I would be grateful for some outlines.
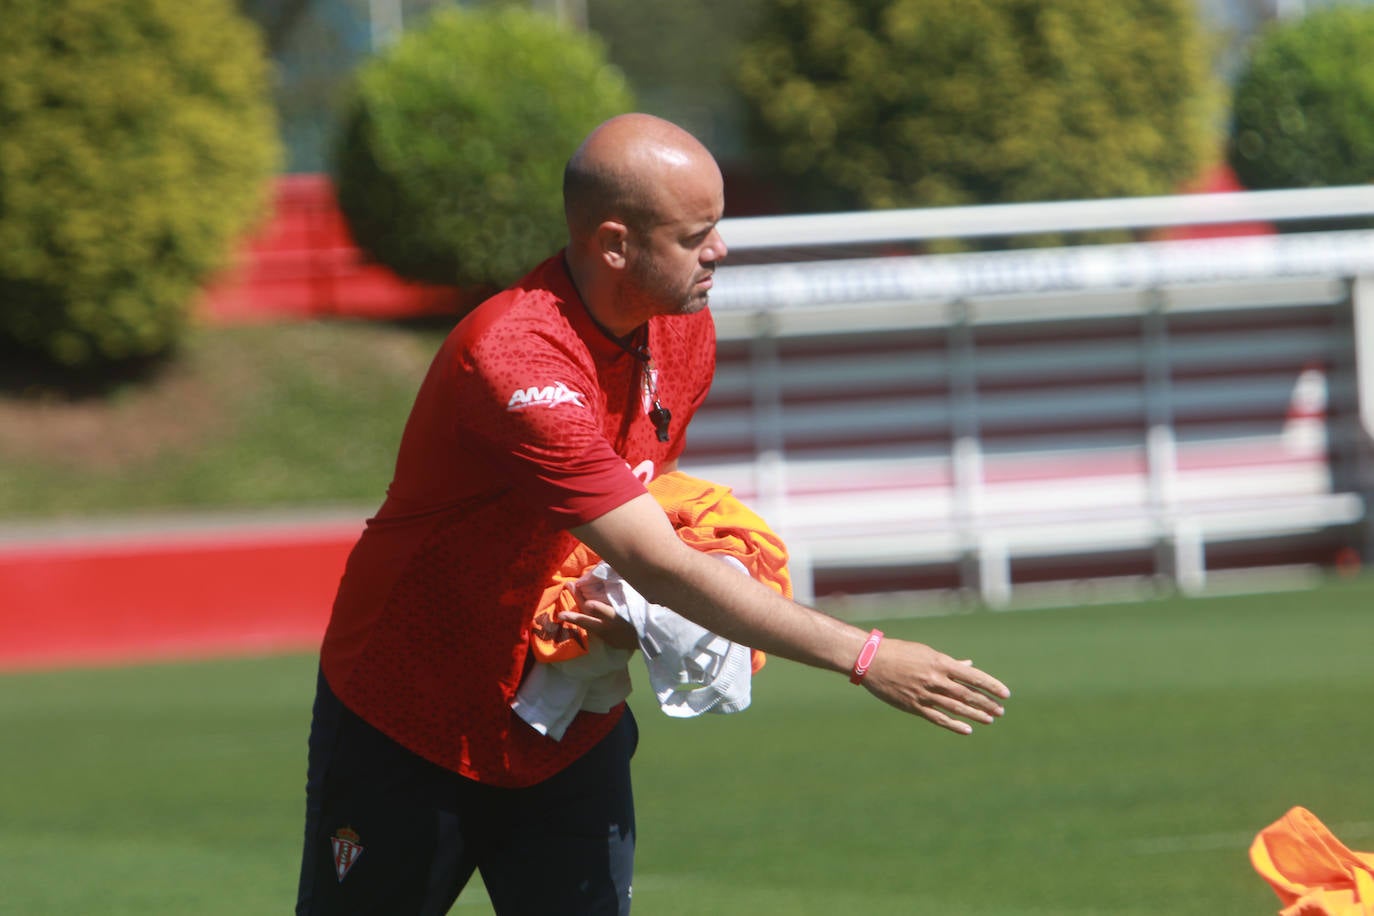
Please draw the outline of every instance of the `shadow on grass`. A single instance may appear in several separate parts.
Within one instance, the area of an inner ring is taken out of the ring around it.
[[[119,361],[101,361],[79,367],[66,366],[53,360],[44,353],[23,347],[12,342],[0,340],[0,397],[33,402],[79,402],[104,399],[116,392],[129,387],[141,387],[158,382],[178,359],[178,351],[173,349],[154,355]]]

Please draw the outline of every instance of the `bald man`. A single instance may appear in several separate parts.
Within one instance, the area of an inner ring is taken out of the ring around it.
[[[883,701],[961,734],[1000,715],[1007,689],[993,677],[924,645],[882,638],[801,606],[683,544],[644,484],[675,466],[714,371],[715,337],[708,304],[715,269],[728,252],[717,228],[725,207],[721,172],[709,152],[682,128],[643,114],[616,117],[594,129],[570,159],[563,177],[568,246],[459,322],[441,348],[421,386],[403,435],[392,484],[348,559],[325,636],[310,741],[305,843],[297,914],[444,914],[476,869],[500,914],[623,914],[629,912],[635,831],[629,764],[638,738],[633,716],[623,704],[604,714],[580,712],[559,741],[537,733],[513,713],[510,706],[527,666],[531,618],[550,575],[580,539],[595,550],[643,595],[734,641],[820,668],[847,673]],[[625,639],[625,625],[594,601],[564,618],[614,643]]]

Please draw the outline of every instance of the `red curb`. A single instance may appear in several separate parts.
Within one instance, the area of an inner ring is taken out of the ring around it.
[[[96,539],[0,545],[0,670],[24,670],[317,649],[347,555],[360,530],[361,522],[138,535],[118,540]]]

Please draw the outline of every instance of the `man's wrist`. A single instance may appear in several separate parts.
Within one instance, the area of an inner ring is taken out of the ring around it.
[[[874,628],[868,635],[853,665],[850,676],[851,683],[856,685],[861,684],[869,669],[884,638],[883,632]]]

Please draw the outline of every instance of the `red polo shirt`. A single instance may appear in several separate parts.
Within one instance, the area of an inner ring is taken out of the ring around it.
[[[409,749],[440,765],[487,784],[522,787],[547,778],[572,762],[607,733],[624,710],[580,715],[560,742],[541,736],[512,713],[509,706],[524,672],[532,618],[546,581],[577,542],[565,529],[590,521],[645,492],[644,482],[682,452],[687,424],[707,393],[715,362],[714,326],[709,313],[651,319],[647,332],[660,401],[673,412],[669,442],[658,442],[643,396],[645,365],[598,330],[579,299],[560,254],[542,264],[514,287],[490,299],[458,324],[435,357],[406,424],[388,497],[351,552],[322,647],[322,668],[332,689],[347,707]]]

